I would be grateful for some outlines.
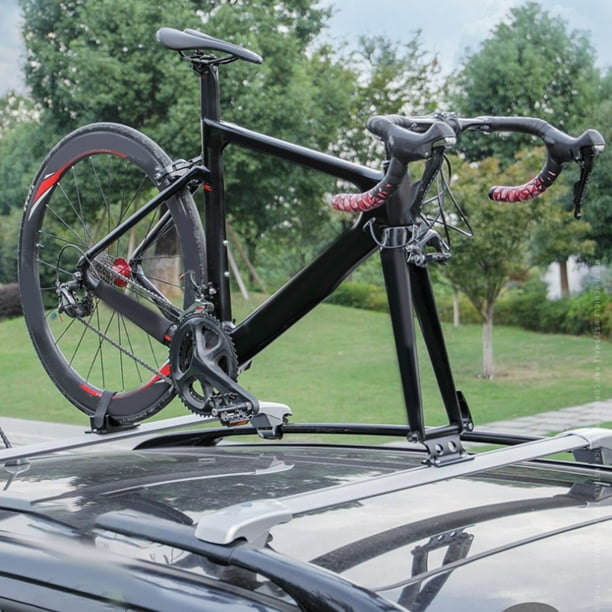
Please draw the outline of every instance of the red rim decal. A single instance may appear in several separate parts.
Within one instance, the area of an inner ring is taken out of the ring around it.
[[[164,380],[164,378],[169,378],[171,374],[170,363],[166,363],[160,370],[160,375],[156,375],[142,387],[138,390],[146,389],[150,387],[156,383]]]
[[[81,389],[90,395],[96,397],[101,397],[102,393],[84,384],[83,384],[79,386]]]
[[[64,173],[72,164],[81,159],[90,155],[109,153],[126,159],[128,155],[108,149],[96,149],[85,152],[69,161],[57,171],[47,176],[40,184],[34,197],[34,206],[36,206],[38,200],[44,196],[60,179]]]

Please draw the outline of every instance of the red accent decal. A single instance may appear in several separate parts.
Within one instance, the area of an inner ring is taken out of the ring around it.
[[[58,182],[62,174],[66,169],[69,164],[67,164],[59,170],[46,178],[39,186],[36,193],[34,198],[34,202],[36,202],[52,187]]]
[[[167,377],[170,376],[171,372],[171,368],[169,363],[167,363],[161,368],[160,372],[162,375]]]
[[[154,384],[162,380],[162,376],[166,377],[170,377],[171,372],[170,363],[166,363],[160,370],[161,375],[156,375],[140,389],[145,389],[150,387]]]
[[[94,396],[95,397],[101,397],[102,393],[98,391],[97,391],[90,387],[84,384],[80,385],[80,388],[90,395]]]
[[[48,176],[42,181],[37,190],[34,199],[35,203],[52,187],[58,182],[67,168],[77,161],[87,156],[95,154],[108,153],[116,155],[123,158],[127,158],[126,154],[121,153],[108,149],[96,149],[85,152],[69,161],[57,171]]]

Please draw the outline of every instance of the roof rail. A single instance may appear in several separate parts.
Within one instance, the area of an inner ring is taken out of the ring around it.
[[[278,553],[269,548],[250,545],[226,545],[208,542],[195,537],[193,526],[176,523],[167,519],[156,518],[152,521],[150,516],[136,511],[111,511],[96,518],[96,527],[125,535],[143,538],[200,555],[215,563],[239,567],[266,577],[279,586],[303,609],[321,612],[336,612],[340,610],[358,610],[362,612],[389,612],[406,609],[342,577],[309,563],[305,563]]]

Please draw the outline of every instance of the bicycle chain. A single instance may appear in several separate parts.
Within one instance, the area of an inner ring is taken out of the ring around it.
[[[103,262],[100,258],[96,258],[89,263],[98,273],[102,271],[107,273],[102,280],[113,283],[118,277],[137,293],[141,296],[155,303],[159,296],[137,283],[131,278],[118,274],[112,266]],[[168,384],[174,385],[172,379],[148,364],[100,330],[91,324],[82,317],[76,317],[82,324],[118,350],[126,355],[136,363],[154,374]],[[103,253],[111,260],[110,255]]]
[[[137,293],[155,304],[160,300],[160,296],[152,291],[144,287],[135,281],[131,277],[127,277],[120,274],[110,265],[101,261],[100,259],[94,257],[94,260],[89,262],[92,267],[97,271],[101,268],[109,274],[101,279],[101,280],[114,284],[115,280],[119,278],[128,286],[134,289],[136,294]],[[102,253],[109,257],[111,256],[106,253]],[[176,286],[169,283],[167,283],[174,287]]]
[[[144,287],[135,281],[130,277],[121,275],[109,264],[102,261],[102,257],[99,256],[93,260],[89,262],[91,267],[95,270],[104,282],[114,283],[117,278],[121,278],[122,282],[126,282],[126,287],[130,287],[137,294],[155,304],[161,298],[157,294]],[[89,329],[112,346],[133,360],[134,362],[155,375],[168,384],[174,386],[173,380],[148,364],[93,325],[81,316],[74,317],[81,322],[85,327]],[[103,252],[102,255],[106,255],[111,262],[112,260],[111,256]]]
[[[138,364],[142,366],[143,368],[148,370],[167,383],[174,386],[174,384],[171,378],[163,374],[158,370],[149,365],[132,353],[92,325],[82,317],[76,317],[83,325],[95,333],[100,337],[108,342],[117,349],[129,357]]]

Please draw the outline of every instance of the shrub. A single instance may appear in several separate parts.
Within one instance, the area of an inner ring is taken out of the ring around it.
[[[612,297],[600,287],[594,286],[581,294],[571,299],[563,331],[572,334],[592,335],[605,338],[609,338],[612,334]]]
[[[513,288],[497,301],[494,318],[496,324],[521,327],[529,330],[547,333],[562,333],[576,335],[595,335],[602,338],[609,338],[612,333],[612,298],[603,288],[596,286],[577,296],[552,300],[547,299],[546,284],[538,280],[530,280]],[[388,304],[384,288],[373,284],[349,281],[344,283],[326,300],[330,303],[388,313]],[[459,299],[460,324],[480,324],[482,320],[478,312],[465,296],[461,295]],[[436,299],[440,319],[445,322],[453,322],[453,297],[443,292]]]
[[[527,329],[547,333],[563,333],[575,335],[590,335],[595,334],[603,338],[609,338],[612,332],[612,303],[609,295],[600,287],[592,287],[580,295],[552,300],[548,300],[544,283],[529,282],[511,291],[497,302],[495,314],[496,323],[517,326]]]
[[[5,285],[0,285],[0,319],[10,318],[20,316],[22,312],[20,297],[19,287],[17,283],[10,283]]]
[[[342,283],[326,301],[330,303],[346,306],[382,312],[388,312],[388,304],[384,288],[373,284],[349,281]]]
[[[539,330],[539,309],[542,303],[546,302],[547,298],[547,293],[546,284],[538,280],[531,280],[516,286],[498,300],[495,309],[495,322],[504,325],[517,326],[532,330]]]
[[[342,283],[326,301],[330,303],[381,312],[389,312],[385,287],[368,283],[349,281]],[[459,300],[460,314],[460,320],[462,324],[478,324],[482,322],[480,315],[466,297],[461,295]],[[447,322],[453,322],[453,307],[452,296],[441,295],[436,297],[436,304],[441,320]]]
[[[565,333],[566,324],[570,307],[570,298],[562,298],[551,300],[543,300],[536,309],[537,330],[546,333]]]

